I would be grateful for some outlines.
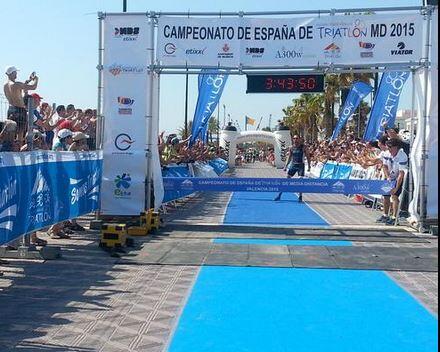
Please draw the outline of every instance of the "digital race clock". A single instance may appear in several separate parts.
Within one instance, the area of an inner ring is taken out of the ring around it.
[[[316,93],[324,91],[324,75],[316,75],[313,74],[309,75],[247,75],[247,93]]]

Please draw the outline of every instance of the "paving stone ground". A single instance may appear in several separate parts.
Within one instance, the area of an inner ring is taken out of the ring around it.
[[[377,214],[341,196],[306,195],[305,200],[317,211],[323,214],[333,227],[329,229],[277,229],[225,226],[221,225],[230,194],[207,194],[194,197],[188,201],[169,208],[166,217],[167,227],[156,236],[136,240],[136,246],[121,258],[113,258],[97,246],[98,233],[93,231],[73,235],[71,240],[49,240],[50,244],[62,246],[63,259],[47,262],[11,261],[6,265],[0,265],[0,271],[4,273],[0,280],[0,352],[13,351],[140,351],[155,352],[164,351],[192,286],[200,269],[200,265],[185,265],[197,252],[200,258],[202,251],[212,250],[211,264],[223,264],[226,257],[244,258],[255,265],[287,265],[286,258],[299,257],[306,248],[293,248],[285,246],[245,246],[245,252],[241,246],[212,246],[212,239],[219,237],[281,239],[289,238],[320,239],[344,239],[352,241],[355,247],[349,250],[358,254],[373,253],[386,256],[393,254],[397,264],[402,265],[406,258],[429,260],[431,270],[409,271],[396,270],[388,271],[388,275],[436,315],[438,311],[438,268],[436,264],[437,237],[418,235],[399,229],[370,226]],[[236,171],[236,176],[275,177],[283,176],[280,171],[258,164]],[[343,250],[325,247],[314,248],[315,253],[335,251],[344,256]],[[354,214],[354,225],[339,214]],[[156,260],[148,264],[145,258],[156,254]],[[82,223],[86,224],[89,219],[84,218]],[[304,263],[309,257],[302,256]]]

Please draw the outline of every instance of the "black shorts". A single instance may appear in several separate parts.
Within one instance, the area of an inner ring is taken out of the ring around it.
[[[292,177],[298,174],[298,176],[303,177],[305,174],[305,165],[303,164],[292,164],[294,165],[290,165],[288,169],[288,175]]]
[[[403,189],[403,182],[398,189],[395,195],[395,196],[399,197],[402,193]],[[391,197],[391,194],[386,194],[388,195],[384,195],[384,197]],[[395,180],[394,182],[396,182]]]
[[[16,122],[19,129],[22,129],[27,127],[27,111],[26,109],[21,107],[9,106],[8,113],[7,111],[8,119],[12,120]]]

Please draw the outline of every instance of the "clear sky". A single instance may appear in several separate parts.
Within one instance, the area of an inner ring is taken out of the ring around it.
[[[9,65],[16,65],[20,70],[19,79],[25,80],[32,71],[36,71],[40,78],[38,93],[49,103],[66,104],[72,103],[81,108],[96,107],[97,95],[97,70],[98,28],[97,11],[114,12],[122,11],[122,0],[0,0],[0,22],[2,29],[0,40],[0,70]],[[422,5],[422,0],[336,0],[330,1],[318,0],[310,1],[278,0],[274,1],[250,0],[209,1],[205,0],[190,0],[184,1],[168,0],[154,1],[128,0],[128,11],[227,11],[310,10],[336,8],[345,8],[407,6]],[[295,95],[286,94],[258,95],[245,95],[246,80],[245,76],[232,76],[229,80],[224,92],[221,104],[226,106],[226,112],[243,127],[244,116],[248,115],[258,120],[263,117],[263,126],[267,126],[270,114],[274,115],[272,124],[282,116],[282,108],[290,104]],[[164,76],[161,83],[161,130],[171,132],[183,125],[185,101],[185,76]],[[197,77],[192,75],[190,82],[189,116],[192,120],[197,96]],[[409,81],[401,103],[401,108],[410,108],[410,84]],[[221,121],[224,116],[221,108]]]

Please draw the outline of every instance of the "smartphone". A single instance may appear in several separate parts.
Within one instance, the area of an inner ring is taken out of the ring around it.
[[[35,71],[31,73],[30,77],[31,79],[35,79],[36,73]]]

